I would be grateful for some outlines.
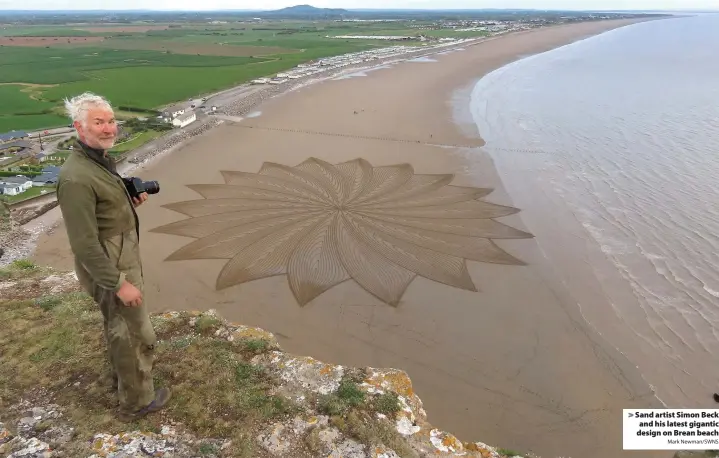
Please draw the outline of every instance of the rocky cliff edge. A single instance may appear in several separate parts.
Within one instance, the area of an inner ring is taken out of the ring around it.
[[[263,330],[227,322],[212,312],[169,312],[151,316],[158,336],[155,378],[156,386],[170,385],[174,395],[166,410],[130,424],[120,423],[114,415],[118,403],[109,375],[102,332],[102,316],[89,297],[81,291],[73,272],[58,272],[23,261],[17,261],[0,271],[0,350],[0,456],[15,458],[48,457],[331,457],[354,458],[434,457],[533,458],[477,442],[462,442],[453,435],[432,426],[407,374],[397,369],[355,368],[334,365],[284,352],[272,334]]]

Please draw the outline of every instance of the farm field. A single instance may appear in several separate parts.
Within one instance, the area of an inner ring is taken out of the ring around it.
[[[33,85],[0,84],[0,128],[0,132],[12,130],[19,126],[23,129],[30,129],[41,128],[47,125],[62,125],[67,123],[65,118],[53,113],[55,105],[51,102],[34,99],[39,89]]]
[[[112,149],[108,150],[111,155],[118,156],[123,154],[148,142],[153,139],[158,137],[162,135],[162,132],[154,131],[150,130],[136,135],[131,139],[125,142],[116,145]]]
[[[48,128],[68,124],[62,113],[62,99],[86,91],[97,92],[109,98],[115,106],[143,110],[155,110],[172,103],[227,88],[260,77],[269,76],[315,59],[398,44],[385,40],[333,38],[342,35],[377,35],[455,37],[478,36],[484,32],[455,32],[449,29],[425,30],[426,23],[399,21],[395,23],[346,23],[331,21],[311,21],[277,20],[258,23],[230,22],[225,24],[193,23],[145,24],[90,24],[19,26],[12,25],[0,26],[0,96],[5,103],[0,108],[0,131]],[[406,45],[421,45],[418,40],[401,42]]]

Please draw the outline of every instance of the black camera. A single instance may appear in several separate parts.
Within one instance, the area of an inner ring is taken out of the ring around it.
[[[155,181],[144,181],[139,178],[135,177],[128,178],[122,178],[126,188],[130,196],[134,198],[138,198],[141,193],[153,194],[159,193],[160,189],[159,182]]]

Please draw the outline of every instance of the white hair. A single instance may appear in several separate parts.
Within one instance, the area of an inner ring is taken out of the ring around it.
[[[108,100],[101,96],[88,92],[86,92],[70,99],[65,98],[64,101],[66,112],[73,122],[80,122],[84,127],[86,123],[87,112],[90,107],[98,107],[105,108],[112,111],[112,107]]]

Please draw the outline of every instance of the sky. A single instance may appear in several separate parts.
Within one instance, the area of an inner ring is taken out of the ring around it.
[[[397,8],[444,9],[517,8],[582,10],[586,9],[599,10],[639,9],[646,10],[679,10],[694,9],[719,10],[719,0],[313,0],[155,0],[22,0],[0,0],[0,9],[42,9],[65,10],[103,9],[203,10],[222,9],[274,9],[301,4],[310,4],[317,7],[346,8]]]

